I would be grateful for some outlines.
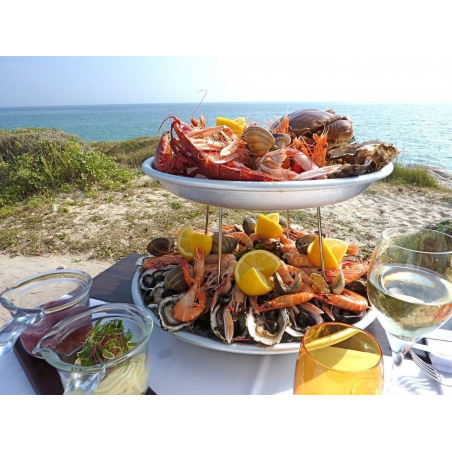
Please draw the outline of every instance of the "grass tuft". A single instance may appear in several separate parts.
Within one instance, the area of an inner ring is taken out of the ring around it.
[[[439,189],[440,187],[436,180],[430,175],[426,169],[414,166],[412,167],[407,167],[397,162],[394,162],[394,169],[390,176],[386,177],[383,182],[399,185],[415,186],[424,188]]]

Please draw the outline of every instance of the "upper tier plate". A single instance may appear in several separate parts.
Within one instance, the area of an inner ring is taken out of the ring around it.
[[[180,197],[194,201],[198,203],[213,206],[249,210],[294,210],[318,207],[339,203],[359,195],[373,183],[386,177],[394,170],[392,162],[378,171],[360,176],[344,178],[303,181],[271,182],[241,182],[192,178],[172,175],[155,170],[154,165],[154,157],[143,162],[142,168],[145,173],[152,178],[158,180],[167,190]]]

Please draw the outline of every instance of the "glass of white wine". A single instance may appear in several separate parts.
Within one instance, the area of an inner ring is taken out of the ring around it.
[[[389,393],[405,392],[399,381],[400,368],[404,357],[414,343],[446,322],[452,316],[452,236],[424,228],[408,227],[386,229],[382,232],[372,256],[369,269],[367,289],[370,302],[376,313],[377,317],[387,334],[393,355],[392,380],[384,383]]]

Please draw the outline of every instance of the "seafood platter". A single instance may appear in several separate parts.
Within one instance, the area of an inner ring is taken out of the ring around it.
[[[319,234],[295,225],[288,225],[278,213],[267,215],[258,214],[257,220],[247,216],[241,225],[222,226],[221,241],[219,231],[209,230],[196,231],[187,223],[172,237],[155,238],[147,245],[148,255],[137,260],[137,268],[132,284],[132,293],[135,304],[149,309],[157,325],[179,339],[200,346],[221,351],[246,354],[277,354],[298,352],[304,332],[311,326],[328,321],[345,322],[364,329],[376,318],[367,300],[366,282],[368,263],[358,246],[333,237],[329,231],[322,239],[323,249],[324,277],[322,277]]]
[[[244,118],[229,119],[218,117],[214,127],[207,127],[203,115],[198,119],[192,118],[190,125],[173,116],[166,119],[170,121],[170,130],[163,133],[154,156],[143,163],[142,168],[147,175],[161,182],[164,187],[176,195],[202,204],[241,209],[268,210],[272,205],[291,210],[322,206],[341,202],[358,195],[376,181],[388,176],[393,170],[392,161],[400,151],[391,144],[376,140],[359,143],[353,143],[353,120],[330,111],[311,109],[297,111],[267,124],[260,121],[248,121]]]

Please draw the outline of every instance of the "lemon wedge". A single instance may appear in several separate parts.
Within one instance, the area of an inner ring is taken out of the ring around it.
[[[270,213],[272,214],[268,214],[267,217],[276,223],[279,224],[279,217],[280,217],[279,213]]]
[[[212,237],[204,234],[197,233],[193,233],[190,237],[191,253],[194,257],[195,251],[197,247],[201,247],[203,251],[204,257],[208,256],[212,250],[212,246],[213,242]]]
[[[191,224],[187,224],[180,230],[177,236],[177,244],[178,250],[182,256],[186,259],[191,260],[193,259],[193,255],[191,249],[191,237],[193,234],[193,229]]]
[[[235,119],[234,118],[234,122],[238,124],[240,126],[244,128],[246,127],[246,121],[245,117],[240,117]]]
[[[250,296],[258,296],[263,295],[269,293],[272,289],[271,283],[269,281],[259,270],[254,267],[251,267],[244,273],[240,279],[236,281],[240,289],[246,294]]]
[[[317,268],[321,268],[320,244],[319,237],[316,238],[309,246],[307,250],[307,255],[309,259]],[[323,253],[325,269],[337,268],[338,264],[337,259],[324,239],[322,239],[323,247]]]
[[[346,253],[349,245],[348,243],[339,239],[328,238],[324,238],[325,242],[335,256],[338,263],[342,260]]]
[[[230,119],[221,117],[217,117],[216,121],[216,125],[219,126],[224,125],[230,128],[234,133],[238,138],[242,135],[244,128],[245,127],[241,125],[234,121]]]
[[[259,238],[265,239],[272,238],[276,238],[280,237],[283,233],[283,228],[276,222],[271,219],[267,216],[260,214],[259,215],[256,223],[255,232]]]

